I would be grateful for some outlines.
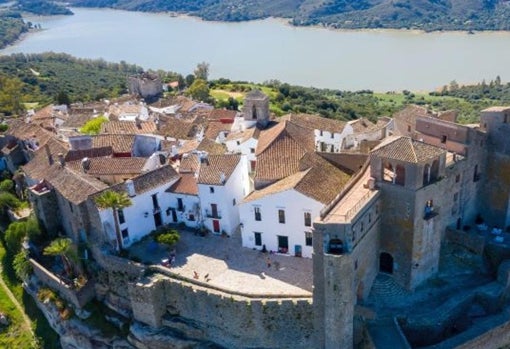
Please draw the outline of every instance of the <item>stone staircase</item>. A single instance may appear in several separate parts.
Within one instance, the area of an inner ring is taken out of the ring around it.
[[[376,322],[369,323],[367,327],[369,333],[372,341],[374,345],[377,349],[411,349],[411,347],[405,338],[403,334],[393,318],[387,318],[383,319],[380,319]]]
[[[411,293],[396,283],[394,279],[389,275],[381,273],[379,273],[374,281],[367,303],[367,305],[371,305],[378,309],[380,307],[385,308],[397,308],[409,297]]]

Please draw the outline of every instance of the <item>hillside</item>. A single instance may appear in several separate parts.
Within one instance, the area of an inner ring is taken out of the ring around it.
[[[339,28],[405,28],[422,29],[427,31],[442,30],[510,30],[510,0],[504,0],[272,0],[177,0],[173,1],[157,0],[71,0],[72,6],[99,7],[107,7],[130,10],[155,12],[166,11],[195,15],[208,20],[231,21],[239,21],[264,18],[271,16],[289,18],[294,25],[321,25]]]

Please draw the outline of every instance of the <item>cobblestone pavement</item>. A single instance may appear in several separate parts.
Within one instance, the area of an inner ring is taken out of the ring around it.
[[[180,240],[175,247],[175,261],[170,268],[172,272],[188,278],[197,278],[214,286],[239,292],[255,294],[275,295],[312,296],[312,260],[285,255],[264,253],[254,250],[241,247],[241,237],[239,231],[231,237],[225,237],[209,234],[203,237],[188,231],[182,231]],[[150,249],[147,243],[133,247],[130,252],[145,262],[160,263],[163,258],[168,258],[170,252],[161,246]],[[268,268],[268,258],[271,264]]]

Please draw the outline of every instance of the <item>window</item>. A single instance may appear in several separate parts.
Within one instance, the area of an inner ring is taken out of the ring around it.
[[[240,141],[238,141],[236,142],[238,146],[240,145]]]
[[[356,239],[356,229],[353,225],[352,230],[352,241],[353,243]]]
[[[460,180],[460,174],[457,174],[455,180],[455,181],[457,184]]]
[[[364,230],[364,222],[361,222],[360,230],[363,234]]]
[[[177,201],[177,210],[182,212],[183,211],[184,211],[183,201],[182,198],[178,198]]]
[[[320,136],[323,136],[323,131],[321,130],[319,130]]]
[[[214,187],[209,187],[209,189],[210,193],[214,193]]]
[[[254,207],[255,221],[261,221],[261,214],[260,207]]]
[[[407,127],[407,132],[411,132],[411,127],[409,124]]]
[[[368,223],[371,223],[372,221],[372,214],[373,213],[369,212],[368,217]]]
[[[126,229],[121,230],[121,234],[123,239],[125,239],[129,238],[129,235],[127,227]]]
[[[332,131],[331,133],[331,137],[333,140],[334,136],[334,133]]]
[[[279,209],[278,212],[278,217],[279,223],[284,224],[285,224],[285,211],[283,209]]]
[[[188,220],[191,221],[195,221],[195,215],[190,213],[188,217]]]
[[[284,254],[288,253],[288,236],[277,236],[278,242],[278,252],[280,253],[284,253]]]
[[[121,224],[125,223],[125,217],[124,213],[122,209],[118,209],[117,211],[119,222],[119,224]]]
[[[446,135],[442,135],[441,138],[441,143],[446,143],[447,139],[447,136]]]
[[[473,181],[476,182],[480,179],[480,174],[478,172],[478,165],[475,165],[473,176]]]
[[[304,224],[306,227],[310,227],[311,225],[311,213],[309,212],[304,212]]]
[[[159,208],[158,200],[157,198],[157,194],[154,194],[150,197],[152,197],[153,206],[155,209]]]
[[[254,232],[255,244],[255,246],[260,246],[262,245],[262,241],[261,234],[260,232]]]
[[[457,202],[458,198],[458,192],[454,194],[453,199],[454,202]]]
[[[250,148],[250,153],[253,153],[251,154],[255,153],[255,148]]]
[[[305,245],[308,246],[312,246],[313,241],[312,240],[312,232],[305,232]]]
[[[71,212],[73,212],[73,205],[70,201],[69,203],[69,207]]]
[[[237,205],[236,204],[236,200],[234,197],[232,201],[233,202],[233,206]]]

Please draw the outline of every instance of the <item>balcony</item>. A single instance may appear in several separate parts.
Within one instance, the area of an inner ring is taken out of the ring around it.
[[[206,208],[205,213],[206,211],[206,217],[208,218],[221,219],[222,217],[221,215],[221,211],[212,212],[211,210],[207,210]]]
[[[439,208],[436,206],[426,206],[425,209],[423,219],[427,221],[439,215]]]

